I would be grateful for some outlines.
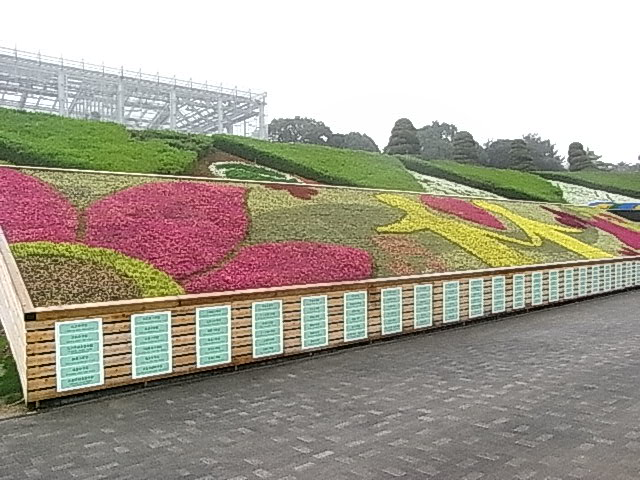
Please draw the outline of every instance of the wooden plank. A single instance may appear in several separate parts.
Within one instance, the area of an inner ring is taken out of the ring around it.
[[[25,308],[32,308],[31,302],[8,245],[8,241],[0,228],[0,320],[12,353],[20,379],[24,398],[28,394],[27,377],[27,345],[25,335],[25,329],[24,314]]]

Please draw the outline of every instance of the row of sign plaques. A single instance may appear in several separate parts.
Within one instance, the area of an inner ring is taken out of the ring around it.
[[[57,388],[58,392],[101,386],[104,382],[102,319],[88,319],[55,323]],[[172,373],[171,311],[131,315],[132,377],[136,379]],[[198,368],[229,364],[231,360],[231,306],[226,306],[196,308],[196,356]],[[254,359],[283,354],[283,312],[281,300],[254,302],[252,308],[252,334]],[[621,264],[578,268],[577,296],[588,294],[588,276],[592,277],[591,294],[640,284],[640,261]],[[329,343],[328,300],[326,295],[304,297],[301,300],[301,349],[324,348]],[[367,291],[344,293],[344,324],[343,337],[345,342],[366,339],[368,335],[367,312]],[[403,292],[401,286],[381,289],[381,313],[382,335],[397,334],[403,330]],[[433,325],[432,284],[414,286],[414,329],[425,328]],[[460,321],[460,281],[443,282],[443,324]],[[469,279],[469,319],[485,315],[484,298],[484,278]],[[491,293],[492,313],[496,314],[506,311],[506,277],[494,275],[491,279]],[[513,310],[525,308],[525,274],[516,274],[513,278]],[[543,272],[532,272],[531,277],[531,305],[543,304]],[[559,282],[561,270],[549,271],[548,302],[559,301]],[[572,299],[576,294],[574,268],[564,269],[564,299]]]

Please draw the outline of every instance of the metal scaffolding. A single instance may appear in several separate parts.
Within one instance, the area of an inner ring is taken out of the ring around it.
[[[31,111],[44,112],[68,117],[116,122],[135,129],[165,129],[191,133],[211,134],[216,133],[232,133],[267,138],[265,115],[266,93],[255,93],[233,89],[129,71],[51,57],[0,47],[0,106]]]

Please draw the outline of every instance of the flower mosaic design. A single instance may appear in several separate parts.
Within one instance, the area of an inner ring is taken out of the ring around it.
[[[144,296],[159,296],[193,292],[204,292],[369,278],[372,274],[372,260],[369,253],[362,249],[314,242],[287,242],[241,247],[249,227],[245,187],[194,182],[156,182],[129,187],[97,201],[84,210],[77,211],[71,203],[47,184],[19,171],[4,168],[0,173],[0,195],[11,208],[0,208],[0,222],[11,244],[14,255],[26,263],[29,258],[66,258],[110,269],[116,274],[133,282]],[[315,194],[304,190],[304,195]]]
[[[443,197],[427,195],[423,195],[419,198],[427,206],[445,213],[449,213],[479,225],[501,230],[506,230],[505,226],[500,220],[490,213],[468,201],[451,197]]]
[[[85,174],[75,184],[69,173],[29,174],[9,167],[0,169],[0,221],[33,299],[39,305],[113,300],[318,283],[495,267],[640,254],[640,226],[592,207],[544,205],[488,199],[467,199],[419,194],[382,193],[349,189],[325,189],[319,186],[199,182]]]
[[[0,197],[2,204],[0,211],[0,223],[10,243],[36,241],[70,242],[75,240],[77,223],[77,215],[75,209],[66,199],[50,186],[42,181],[9,168],[1,168],[0,173]],[[50,214],[55,211],[55,215]]]

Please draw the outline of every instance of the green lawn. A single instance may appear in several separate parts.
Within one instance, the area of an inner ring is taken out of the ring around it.
[[[640,198],[640,173],[630,173],[608,172],[593,170],[576,172],[540,172],[539,174],[544,177],[550,179],[569,183],[629,196],[636,198]]]
[[[561,190],[545,179],[535,174],[519,171],[464,164],[446,160],[423,160],[415,157],[403,156],[401,159],[406,168],[423,174],[446,179],[455,182],[488,191],[508,198],[515,199],[565,203]]]
[[[422,191],[422,187],[404,167],[396,157],[380,154],[314,145],[300,144],[276,143],[241,137],[225,135],[217,135],[212,138],[214,147],[231,154],[284,172],[320,182],[337,185],[418,191]]]
[[[24,112],[0,108],[0,158],[13,164],[69,168],[147,173],[179,174],[185,172],[194,162],[197,155],[193,152],[176,148],[156,139],[142,140],[135,138],[122,126],[111,123],[77,120],[44,114]]]
[[[6,338],[0,328],[0,405],[14,403],[22,399],[21,386],[17,370]]]

